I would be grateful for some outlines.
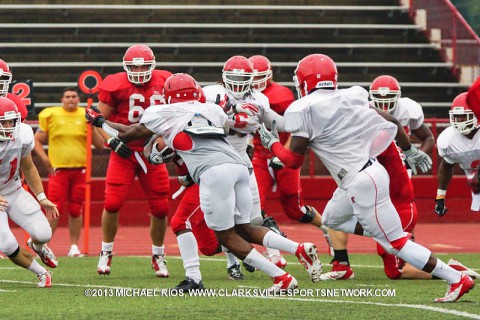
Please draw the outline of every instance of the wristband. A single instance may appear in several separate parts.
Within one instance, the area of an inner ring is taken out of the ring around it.
[[[110,126],[106,123],[104,122],[101,127],[106,133],[112,137],[117,138],[118,138],[119,133],[118,130],[115,129]]]
[[[437,192],[436,199],[440,199],[445,198],[446,194],[446,190],[441,189],[437,189]]]
[[[37,200],[40,202],[46,199],[47,199],[46,194],[44,192],[40,192],[40,193],[36,195]]]

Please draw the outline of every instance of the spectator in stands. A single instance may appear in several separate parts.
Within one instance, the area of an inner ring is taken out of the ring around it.
[[[35,134],[35,145],[34,150],[49,173],[48,190],[48,197],[56,205],[61,215],[64,208],[68,207],[69,220],[68,221],[70,241],[69,257],[80,257],[81,253],[78,246],[82,225],[82,215],[84,203],[86,183],[85,176],[87,145],[86,147],[87,125],[84,120],[84,109],[79,107],[80,99],[76,88],[70,87],[64,89],[61,100],[62,106],[46,108],[39,113],[39,127]],[[96,148],[103,149],[103,139],[94,129],[92,133],[93,142]],[[57,228],[59,218],[50,221],[53,232]],[[47,143],[49,147],[47,156],[44,147]]]
[[[31,157],[34,141],[33,131],[30,126],[22,123],[20,114],[14,102],[4,97],[0,97],[0,205],[0,250],[14,263],[36,274],[39,281],[37,287],[52,287],[50,272],[38,264],[29,251],[20,247],[9,227],[8,217],[32,236],[27,243],[39,256],[44,263],[52,268],[56,267],[58,263],[53,253],[46,245],[52,236],[52,231],[47,219],[41,210],[40,206],[44,209],[49,218],[58,218],[58,211],[55,205],[45,195],[40,177]],[[36,201],[30,193],[22,188],[19,173],[20,168],[23,172],[30,189],[36,196]]]
[[[168,172],[164,164],[153,166],[143,156],[142,152],[146,141],[141,139],[124,144],[121,140],[111,137],[101,130],[103,136],[112,150],[107,171],[104,209],[102,215],[102,245],[97,270],[99,274],[106,275],[110,274],[114,241],[118,226],[118,214],[128,195],[136,175],[146,195],[151,212],[150,223],[150,234],[152,241],[152,255],[151,264],[157,277],[169,277],[165,259],[164,241],[167,225],[169,181]],[[102,112],[106,119],[127,125],[131,125],[139,122],[145,110],[151,106],[165,103],[162,96],[164,82],[172,74],[164,70],[154,70],[156,65],[155,57],[152,50],[146,45],[136,44],[127,49],[123,58],[123,66],[126,71],[107,76],[100,86],[98,107]],[[140,214],[138,211],[131,214]]]
[[[428,249],[410,240],[408,234],[403,231],[399,216],[391,201],[388,189],[389,177],[385,169],[375,158],[390,146],[395,137],[412,169],[419,167],[426,172],[431,166],[431,159],[423,152],[411,144],[409,138],[399,121],[394,124],[385,120],[368,107],[368,93],[362,88],[357,86],[341,90],[337,89],[338,72],[334,61],[326,55],[312,54],[300,60],[294,73],[294,79],[300,99],[294,102],[285,112],[285,127],[292,135],[290,149],[286,149],[279,141],[278,134],[274,127],[270,132],[263,125],[260,132],[261,141],[286,165],[295,168],[301,167],[306,152],[310,147],[325,165],[338,185],[338,187],[327,204],[322,219],[327,227],[345,232],[372,236],[388,252],[409,263],[415,267],[447,281],[449,286],[444,297],[435,299],[436,302],[455,302],[475,286],[473,280],[434,257]]]
[[[25,105],[18,95],[8,92],[12,79],[12,73],[8,65],[4,60],[0,59],[0,97],[6,97],[11,100],[16,104],[17,108],[20,112],[22,121],[26,121],[25,120],[28,114],[28,111]]]
[[[401,97],[401,88],[397,80],[393,77],[389,75],[383,75],[374,79],[370,87],[369,91],[371,102],[371,106],[388,113],[400,122],[407,134],[414,136],[421,143],[420,150],[428,154],[430,154],[434,146],[434,137],[431,131],[424,122],[424,114],[421,105],[409,98]],[[347,246],[348,238],[348,234],[338,231],[331,231],[330,235],[334,248],[334,254],[332,271],[323,275],[323,279],[345,279],[349,277],[353,277],[353,272],[348,262]],[[407,217],[408,213],[409,203],[413,201],[413,189],[410,197],[404,197],[406,193],[401,193],[398,188],[395,190],[391,190],[391,197],[395,200],[393,204],[400,202],[405,204],[407,209],[406,213],[400,215]],[[392,169],[389,173],[392,180],[399,179],[397,173]],[[410,223],[411,230],[405,230],[413,233],[413,227]],[[388,163],[382,163],[383,165],[388,167]],[[412,207],[415,211],[414,215],[416,216],[416,208]],[[397,206],[397,210],[400,207],[405,208],[404,206]],[[411,175],[410,169],[407,174]],[[403,182],[396,185],[400,186]],[[383,250],[379,249],[379,252]]]
[[[283,165],[268,149],[264,148],[257,132],[253,138],[254,154],[252,162],[257,180],[260,197],[260,202],[262,210],[262,214],[265,219],[265,207],[267,194],[270,190],[279,192],[279,198],[284,211],[289,218],[302,223],[309,223],[321,229],[326,237],[330,252],[333,256],[333,252],[330,249],[329,237],[327,228],[322,224],[321,217],[317,210],[313,206],[304,205],[300,183],[300,168],[296,169],[291,169]],[[261,55],[256,55],[249,58],[249,60],[252,64],[254,77],[253,84],[253,88],[263,93],[269,100],[270,108],[279,114],[283,116],[285,111],[294,100],[292,90],[273,81],[272,76],[272,68],[269,59]],[[289,142],[290,134],[285,132],[279,133],[281,143],[285,144]],[[274,262],[285,263],[279,260],[273,252],[270,256]]]

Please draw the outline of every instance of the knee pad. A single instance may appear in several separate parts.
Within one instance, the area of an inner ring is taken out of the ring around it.
[[[316,209],[310,206],[305,205],[302,209],[301,211],[303,214],[302,216],[298,221],[302,223],[310,223],[314,219],[317,214],[318,213]]]
[[[199,244],[199,251],[204,255],[208,256],[212,256],[220,252],[221,252],[221,250],[218,242],[212,242],[209,244]]]
[[[261,217],[255,217],[255,218],[251,220],[250,224],[253,226],[261,226],[263,222],[263,218]]]
[[[158,218],[163,218],[167,216],[169,211],[169,209],[168,200],[166,196],[165,197],[159,198],[152,200],[149,201],[149,205],[151,212],[152,215]]]
[[[52,236],[52,230],[47,221],[45,226],[40,224],[35,226],[34,227],[34,231],[31,235],[33,239],[34,239],[40,243],[46,243],[50,241]]]
[[[124,198],[119,195],[113,194],[108,194],[110,195],[106,195],[104,206],[105,210],[110,213],[114,213],[119,212],[124,202]]]
[[[397,261],[398,260],[396,256],[386,253],[383,249],[379,251],[379,246],[377,243],[377,252],[383,251],[382,252],[384,253],[380,254],[379,254],[383,261],[384,267],[384,271],[387,277],[390,279],[394,280],[401,279],[402,275],[401,270]]]
[[[69,208],[69,215],[72,217],[76,218],[80,217],[82,213],[83,205],[80,203],[70,203]]]
[[[20,251],[20,247],[18,245],[17,248],[12,254],[8,255],[8,258],[12,259],[13,258],[17,257]]]
[[[300,205],[298,194],[294,194],[292,195],[285,195],[280,198],[280,201],[284,210],[286,214],[289,218],[294,220],[299,221],[302,219],[305,214],[302,210],[302,208]]]
[[[177,234],[176,233],[182,230],[188,229],[186,225],[186,221],[182,220],[184,219],[179,218],[179,215],[174,214],[170,222],[170,225],[173,232],[173,233]]]

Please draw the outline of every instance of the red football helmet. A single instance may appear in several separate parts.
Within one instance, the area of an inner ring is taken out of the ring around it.
[[[6,62],[0,59],[0,96],[4,96],[8,93],[10,82],[11,84],[12,78],[12,74]]]
[[[261,91],[265,90],[269,83],[272,78],[272,68],[269,59],[264,56],[260,55],[255,55],[247,59],[251,62],[253,69],[253,73],[254,79],[252,85],[254,89]]]
[[[326,55],[320,54],[311,54],[299,61],[297,67],[294,72],[293,80],[295,84],[299,99],[309,94],[313,89],[324,88],[337,89],[337,84],[338,72],[334,61]]]
[[[163,90],[163,93],[165,100],[168,104],[195,100],[198,101],[202,100],[202,95],[203,91],[199,85],[193,77],[187,74],[183,73],[177,73],[170,76],[165,82]]]
[[[453,101],[449,113],[450,123],[460,134],[467,135],[475,129],[479,128],[480,125],[474,113],[468,105],[466,100],[467,96],[467,91],[458,95]]]
[[[253,71],[252,66],[250,62],[246,57],[240,56],[233,56],[226,61],[223,68],[222,73],[222,77],[226,90],[230,92],[235,98],[239,99],[243,97],[247,92],[251,90],[253,79]]]
[[[383,75],[374,79],[369,89],[370,97],[373,102],[375,107],[386,112],[391,112],[394,110],[401,95],[401,88],[398,82],[394,77],[387,75]]]
[[[147,82],[151,79],[152,73],[155,68],[156,64],[155,57],[152,50],[148,46],[140,44],[137,44],[132,46],[127,49],[123,58],[123,65],[124,69],[127,73],[129,81],[135,84],[142,84]],[[135,67],[148,66],[148,70],[138,71],[132,71],[132,66]]]
[[[21,120],[21,116],[14,102],[9,99],[4,97],[0,97],[0,141],[13,140],[17,138],[20,127]]]

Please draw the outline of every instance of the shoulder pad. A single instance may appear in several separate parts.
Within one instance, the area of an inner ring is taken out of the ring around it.
[[[126,85],[130,83],[127,77],[127,73],[125,72],[120,72],[112,75],[109,75],[104,79],[100,85],[100,90],[111,92],[114,92]]]
[[[28,125],[24,123],[20,123],[19,138],[22,142],[22,144],[27,145],[31,144],[33,142],[34,138],[33,129]]]

